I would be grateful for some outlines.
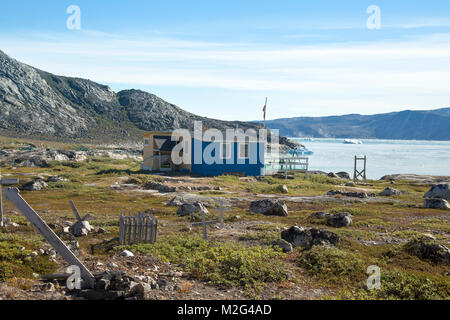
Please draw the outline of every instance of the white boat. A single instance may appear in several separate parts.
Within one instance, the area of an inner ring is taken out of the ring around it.
[[[345,139],[343,143],[346,144],[362,144],[362,141],[357,139]]]

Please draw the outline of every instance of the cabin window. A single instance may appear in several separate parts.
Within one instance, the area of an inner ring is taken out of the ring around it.
[[[231,159],[231,144],[229,143],[222,143],[221,146],[221,159]]]
[[[149,145],[149,139],[144,139],[144,145],[147,146]]]
[[[249,157],[249,144],[247,143],[240,143],[239,146],[239,157],[242,159],[248,159]]]

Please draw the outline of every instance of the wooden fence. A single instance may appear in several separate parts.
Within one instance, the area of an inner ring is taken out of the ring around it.
[[[156,242],[157,234],[157,227],[158,221],[153,215],[149,214],[144,214],[140,212],[136,215],[132,215],[129,213],[128,215],[121,213],[120,217],[119,240],[121,245],[127,245],[145,243],[150,243],[152,244]]]

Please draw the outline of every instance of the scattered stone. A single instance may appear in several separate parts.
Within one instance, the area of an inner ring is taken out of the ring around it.
[[[110,268],[118,268],[119,267],[116,263],[112,262],[111,262],[107,264],[107,267]]]
[[[77,240],[73,240],[68,243],[68,245],[69,249],[73,252],[77,251],[79,248],[79,244]]]
[[[79,293],[81,297],[90,300],[125,300],[123,299],[132,300],[137,300],[144,299],[145,293],[148,288],[142,284],[137,282],[131,277],[120,271],[109,271],[96,278],[94,289],[81,290]]]
[[[288,216],[288,209],[285,203],[275,199],[265,199],[261,200],[253,201],[250,206],[250,212],[253,213],[258,213],[266,215],[279,216]]]
[[[405,244],[405,248],[407,252],[420,258],[421,259],[430,260],[435,263],[441,263],[445,264],[450,265],[450,249],[440,243],[433,238],[425,235],[421,235],[411,240]]]
[[[448,201],[444,199],[438,198],[432,199],[428,198],[424,200],[424,206],[425,208],[436,209],[450,209],[450,205]]]
[[[350,226],[352,223],[352,217],[350,214],[342,213],[336,213],[338,214],[331,215],[327,217],[327,224],[334,227],[338,228]]]
[[[177,191],[177,188],[175,187],[168,186],[164,184],[152,182],[148,182],[144,187],[144,189],[149,190],[156,190],[162,192],[168,193],[172,193]]]
[[[338,235],[334,233],[327,230],[316,229],[314,228],[306,229],[298,226],[294,226],[286,230],[282,231],[281,238],[287,241],[293,245],[293,247],[299,247],[309,249],[315,245],[336,245],[340,240]]]
[[[369,198],[369,196],[373,197],[375,195],[371,194],[370,195],[365,192],[344,192],[336,190],[332,190],[327,193],[328,196],[334,196],[339,195],[347,197],[365,198]]]
[[[20,190],[25,191],[39,191],[44,189],[48,187],[48,186],[44,181],[40,179],[36,179],[36,180],[26,183],[19,187]]]
[[[439,184],[432,186],[432,188],[423,196],[426,198],[433,198],[450,199],[450,184],[446,183],[444,184]]]
[[[388,186],[385,190],[380,193],[380,196],[388,196],[401,195],[403,192],[393,188],[389,187]]]
[[[93,229],[89,223],[88,221],[84,220],[82,221],[78,221],[71,227],[70,228],[71,233],[75,236],[77,237],[86,236],[91,232],[93,231]]]
[[[62,178],[58,176],[50,176],[49,178],[48,176],[47,182],[53,182],[51,183],[62,182],[67,182],[70,180],[63,178]]]
[[[125,257],[134,257],[134,255],[131,251],[125,250],[121,252],[120,255],[120,256]]]
[[[107,233],[106,229],[100,227],[99,229],[98,227],[97,233],[99,234],[103,234]]]
[[[325,219],[329,217],[330,215],[330,213],[324,212],[315,212],[310,215],[310,218],[325,218]]]
[[[345,185],[345,186],[350,187],[355,187],[356,185],[354,182],[350,181],[351,182],[347,182]]]
[[[185,216],[190,215],[196,213],[202,213],[204,212],[205,214],[209,213],[209,212],[203,204],[199,202],[194,202],[196,203],[187,203],[183,204],[179,207],[177,211],[177,215],[181,216]]]
[[[282,249],[284,253],[293,251],[293,247],[292,244],[283,239],[276,239],[272,244],[273,247],[278,247]]]

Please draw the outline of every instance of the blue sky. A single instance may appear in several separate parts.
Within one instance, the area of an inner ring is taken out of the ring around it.
[[[2,2],[0,25],[0,50],[23,62],[56,74],[86,78],[109,85],[114,90],[133,88],[149,91],[187,110],[201,115],[228,120],[261,120],[265,96],[269,98],[268,119],[296,116],[316,116],[355,113],[370,114],[408,109],[431,109],[450,106],[450,1],[377,1],[299,1],[252,1],[172,1],[80,1],[40,1],[6,0]],[[81,30],[68,30],[65,24],[70,15],[65,11],[72,4],[81,8]],[[381,11],[381,30],[369,30],[365,24],[370,15],[365,10],[371,5],[377,5]]]

